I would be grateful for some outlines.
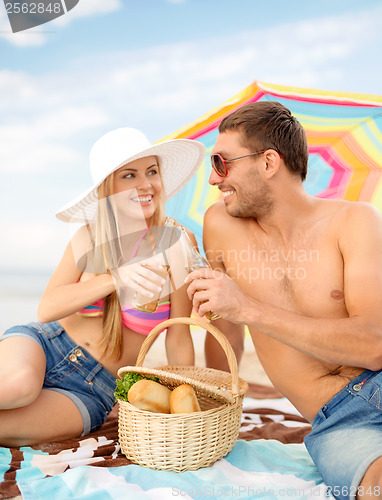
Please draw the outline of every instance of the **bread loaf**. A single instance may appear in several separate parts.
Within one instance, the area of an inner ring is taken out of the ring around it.
[[[132,385],[128,393],[128,401],[139,409],[160,413],[170,413],[170,397],[171,391],[166,387],[158,383],[151,380],[144,380],[140,380]]]
[[[192,386],[188,384],[182,384],[174,389],[171,393],[170,398],[170,413],[188,413],[201,411],[195,392]]]

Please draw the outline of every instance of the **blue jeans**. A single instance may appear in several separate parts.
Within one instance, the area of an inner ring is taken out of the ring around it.
[[[101,427],[115,404],[114,393],[117,379],[109,372],[82,347],[75,344],[58,321],[49,323],[30,323],[26,325],[12,327],[5,332],[1,338],[1,342],[10,337],[26,337],[34,340],[43,348],[46,358],[46,370],[43,388],[59,392],[70,398],[77,406],[82,416],[84,424],[83,436]]]
[[[331,494],[337,498],[342,499],[354,498],[359,493],[366,500],[374,494],[382,496],[382,492],[379,487],[365,492],[358,486],[366,471],[373,461],[382,456],[382,403],[381,399],[382,379],[382,371],[375,371],[366,370],[350,382],[325,405],[318,412],[312,424],[312,431],[304,439],[305,444],[313,460],[321,474]]]

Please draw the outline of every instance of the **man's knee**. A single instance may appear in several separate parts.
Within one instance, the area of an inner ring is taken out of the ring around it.
[[[233,349],[237,359],[238,364],[240,363],[242,356],[244,352],[244,332],[242,333],[236,333],[233,335],[226,334],[227,339],[230,343]]]
[[[229,340],[236,355],[238,363],[239,363],[241,359],[244,352],[244,334],[241,338],[241,336],[236,336],[233,338],[229,339]]]
[[[225,371],[229,371],[227,357],[223,349],[215,338],[211,334],[207,333],[205,341],[205,352],[207,367],[221,370]],[[244,334],[234,335],[226,335],[227,339],[230,343],[236,356],[238,366],[241,360],[244,350]]]

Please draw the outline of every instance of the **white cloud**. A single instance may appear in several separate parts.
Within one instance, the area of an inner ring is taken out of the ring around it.
[[[49,73],[41,77],[33,77],[20,72],[0,71],[0,92],[8,97],[0,102],[3,123],[30,128],[34,144],[48,144],[54,136],[69,139],[79,132],[105,125],[134,123],[144,128],[150,136],[156,139],[170,132],[173,127],[181,126],[229,97],[256,79],[277,83],[338,89],[344,81],[345,64],[356,64],[352,59],[354,51],[359,51],[380,33],[381,8],[369,13],[325,18],[294,23],[217,38],[132,51],[128,50],[89,57],[82,61],[74,61],[75,67],[65,69],[64,73]],[[104,1],[95,2],[95,10],[101,9]],[[85,2],[84,12],[90,13],[90,3]],[[115,9],[121,4],[110,2]],[[20,128],[20,137],[27,135]]]
[[[354,55],[373,40],[380,40],[382,9],[376,9],[371,13],[331,17],[293,23],[231,35],[227,34],[218,38],[158,47],[134,52],[130,51],[120,52],[114,56],[110,54],[105,69],[108,76],[107,86],[115,98],[126,96],[119,104],[117,114],[134,117],[141,107],[140,115],[150,116],[149,123],[156,119],[164,128],[167,123],[173,123],[179,116],[179,125],[186,123],[181,116],[196,118],[200,114],[237,92],[256,79],[275,83],[336,89],[340,90],[344,83],[349,86],[349,79],[344,76],[350,65],[355,66]],[[102,93],[102,80],[96,90]],[[108,102],[114,106],[112,96]],[[374,71],[380,71],[375,66]]]
[[[1,231],[2,241],[7,243],[0,246],[0,258],[3,268],[24,270],[29,268],[38,269],[55,268],[59,260],[68,241],[69,232],[64,230],[61,224],[53,219],[50,224],[43,220],[38,220],[33,222],[15,219],[11,221],[3,221],[1,224]]]
[[[107,2],[104,0],[80,0],[78,4],[74,8],[71,12],[76,12],[76,16],[82,17],[89,16],[97,14],[102,14],[114,11],[123,8],[122,0],[107,0]]]
[[[16,104],[24,106],[33,101],[37,102],[38,92],[32,78],[24,72],[18,71],[20,72],[6,70],[2,70],[0,73],[0,95],[7,95],[7,99],[0,99],[0,109],[6,109],[10,104],[14,105]]]
[[[88,171],[85,167],[89,150],[94,140],[110,129],[125,125],[141,128],[151,140],[156,140],[191,121],[234,95],[256,79],[280,84],[344,90],[350,90],[358,77],[368,93],[368,85],[378,85],[382,78],[380,64],[368,68],[368,80],[362,74],[363,56],[371,45],[380,45],[382,9],[377,8],[369,12],[297,22],[231,35],[225,33],[220,37],[138,50],[123,50],[90,56],[80,60],[74,57],[64,71],[35,76],[20,72],[0,71],[0,94],[8,98],[0,100],[0,170],[9,178],[10,186],[34,182],[35,196],[39,200],[39,188],[45,205],[46,218],[40,217],[40,225],[47,224],[46,231],[51,231],[49,223],[57,209],[87,187]],[[20,219],[15,218],[24,208],[26,216],[34,220],[34,206],[22,207],[23,199],[34,200],[32,192],[22,193],[17,200],[6,191],[2,196],[8,215],[14,219],[14,228],[19,227]],[[43,251],[44,238],[36,240],[30,254],[32,267]],[[16,230],[10,235],[8,227],[6,234],[13,238],[11,248],[25,244]],[[13,250],[8,250],[7,258],[12,259]],[[47,177],[57,176],[48,184]],[[32,234],[43,234],[34,228]]]
[[[6,172],[18,175],[22,173],[31,175],[34,174],[42,173],[53,166],[57,167],[64,164],[69,164],[79,159],[76,151],[69,147],[58,143],[38,134],[38,131],[26,126],[10,126],[0,128],[0,134],[2,138],[2,146],[0,152],[0,172]]]
[[[51,22],[58,26],[63,26],[68,24],[75,19],[96,15],[105,14],[121,9],[123,6],[121,0],[80,0],[78,4],[71,10],[64,15]]]
[[[367,13],[324,18],[245,32],[239,35],[225,34],[221,37],[137,50],[126,50],[88,57],[82,61],[73,59],[72,66],[66,67],[63,73],[47,73],[42,77],[33,77],[20,72],[0,71],[0,92],[8,97],[0,101],[3,123],[27,126],[49,142],[52,135],[68,138],[87,128],[131,122],[141,125],[157,138],[170,132],[172,123],[182,125],[226,99],[256,79],[292,85],[339,89],[344,81],[344,73],[350,65],[357,66],[352,56],[357,50],[361,53],[374,40],[380,39],[382,10],[376,9]],[[120,2],[97,0],[81,1],[73,12],[83,4],[84,14],[103,8],[106,3],[114,8],[120,7]],[[381,71],[374,65],[373,71]]]
[[[80,159],[79,152],[70,146],[72,138],[84,130],[108,123],[108,117],[95,107],[90,105],[79,107],[63,107],[53,112],[44,114],[26,124],[3,125],[0,129],[1,144],[0,153],[0,172],[27,173],[40,173],[65,165],[73,164]]]
[[[38,118],[34,126],[37,130],[37,134],[48,139],[52,137],[60,137],[65,139],[74,136],[83,130],[87,129],[108,123],[109,117],[94,105],[85,105],[81,106],[67,106]]]
[[[67,25],[76,19],[113,12],[123,7],[121,0],[80,0],[76,6],[65,14],[50,22],[40,26],[16,33],[13,33],[5,10],[0,4],[0,35],[1,39],[6,40],[10,43],[19,47],[34,46],[40,46],[47,42],[47,37],[44,32],[53,30]]]
[[[20,47],[31,46],[40,46],[45,42],[45,38],[44,33],[38,32],[34,29],[23,32],[13,33],[11,27],[10,23],[5,10],[3,2],[1,2],[0,7],[0,41],[5,40],[12,44]]]

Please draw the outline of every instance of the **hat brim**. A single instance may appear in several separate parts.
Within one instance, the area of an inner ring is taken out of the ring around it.
[[[124,165],[140,158],[151,156],[158,156],[161,170],[161,174],[166,200],[172,197],[180,191],[189,181],[199,167],[204,157],[205,151],[205,146],[199,142],[187,139],[174,139],[159,143],[148,148],[135,155],[128,158],[120,164],[116,166],[113,171],[117,170]],[[56,213],[56,217],[65,222],[87,222],[93,220],[96,214],[98,197],[97,190],[102,181],[94,185],[62,208]]]

